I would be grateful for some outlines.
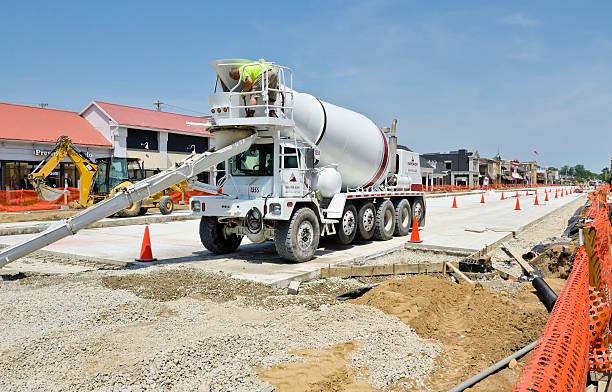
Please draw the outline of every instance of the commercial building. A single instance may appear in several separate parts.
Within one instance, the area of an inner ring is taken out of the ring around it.
[[[111,142],[100,133],[87,121],[74,112],[5,103],[0,103],[0,190],[24,189],[30,186],[24,179],[52,150],[58,138],[63,135],[70,137],[74,144],[86,154],[91,159],[110,156],[113,151]],[[52,186],[63,187],[67,181],[70,186],[77,186],[78,176],[75,166],[70,161],[64,161],[47,179],[47,184]]]
[[[451,185],[474,186],[479,185],[481,176],[479,162],[480,157],[477,151],[469,152],[465,149],[461,149],[445,153],[430,153],[422,154],[423,158],[428,161],[434,161],[441,162],[445,165],[443,169],[446,173],[444,180],[444,185]]]
[[[190,123],[207,123],[207,118],[146,109],[99,101],[93,101],[81,111],[80,115],[101,133],[111,143],[115,157],[140,158],[143,162],[147,175],[169,167],[188,156],[193,152],[200,153],[206,151],[210,144],[210,134],[204,127],[187,125]],[[199,176],[200,181],[208,182],[210,177],[207,172]]]

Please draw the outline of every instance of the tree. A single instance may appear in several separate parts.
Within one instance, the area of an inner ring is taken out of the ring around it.
[[[582,164],[578,164],[573,167],[573,174],[577,177],[583,179],[588,177],[588,172]]]
[[[562,175],[568,175],[569,173],[569,167],[568,165],[564,165],[559,169],[559,173]]]
[[[601,171],[601,173],[599,176],[600,179],[604,182],[609,182],[610,178],[610,170],[608,167],[604,167]]]

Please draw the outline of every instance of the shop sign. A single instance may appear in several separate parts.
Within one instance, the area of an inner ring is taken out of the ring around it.
[[[51,152],[50,150],[43,150],[34,148],[34,156],[47,156],[52,153]],[[93,158],[93,154],[91,152],[87,151],[81,151],[89,158]]]

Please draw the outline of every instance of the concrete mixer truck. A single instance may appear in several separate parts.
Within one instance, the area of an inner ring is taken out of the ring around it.
[[[193,197],[190,202],[192,212],[201,216],[200,235],[203,245],[215,254],[234,252],[245,236],[253,243],[274,240],[278,254],[286,260],[300,262],[312,259],[322,236],[330,236],[343,245],[349,244],[355,240],[388,240],[395,236],[407,235],[415,218],[421,226],[425,221],[425,200],[421,182],[419,155],[405,148],[397,148],[396,121],[388,128],[380,128],[363,115],[319,100],[311,95],[294,91],[291,87],[291,73],[289,69],[276,65],[259,64],[263,69],[263,90],[257,94],[262,98],[257,105],[248,105],[238,81],[229,76],[231,69],[245,67],[246,60],[221,60],[213,63],[219,88],[210,97],[214,138],[217,147],[222,147],[257,130],[258,138],[247,150],[225,161],[226,172],[217,185],[223,194],[218,196]],[[278,74],[278,88],[267,82],[267,73]],[[280,118],[270,117],[269,113],[281,113]],[[277,97],[273,100],[269,99],[271,91]],[[254,114],[253,118],[246,117],[249,111]]]
[[[397,145],[396,120],[387,128],[380,128],[363,115],[319,100],[311,95],[292,90],[292,70],[281,65],[237,59],[213,61],[213,67],[217,76],[215,90],[209,97],[212,115],[207,122],[191,124],[209,128],[214,137],[214,148],[202,154],[193,154],[173,167],[124,188],[108,199],[89,208],[75,216],[53,226],[25,241],[0,251],[0,267],[62,238],[73,234],[90,224],[131,206],[162,190],[221,164],[225,166],[216,188],[218,195],[191,197],[190,210],[200,216],[199,235],[204,247],[216,254],[226,254],[235,251],[245,237],[255,243],[273,240],[279,255],[288,261],[303,262],[313,258],[321,237],[332,237],[341,244],[349,244],[355,240],[388,240],[395,236],[407,236],[414,218],[421,227],[425,222],[425,198],[422,189],[418,154]],[[247,66],[262,67],[261,82],[257,91],[242,91],[241,77],[234,79],[228,75]]]

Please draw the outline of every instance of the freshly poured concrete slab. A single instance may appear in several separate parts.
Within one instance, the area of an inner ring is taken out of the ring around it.
[[[288,263],[277,256],[272,241],[261,244],[252,244],[245,238],[241,247],[232,255],[216,256],[204,249],[199,239],[198,228],[199,220],[150,224],[150,230],[153,252],[158,261],[151,264],[136,264],[145,268],[162,268],[166,264],[178,264],[208,271],[228,273],[236,277],[285,287],[291,279],[303,279],[314,276],[321,268],[382,253],[400,247],[406,243],[408,237],[400,237],[384,242],[374,241],[346,246],[336,245],[332,239],[323,239],[315,259],[305,263]],[[570,195],[543,203],[544,195],[540,190],[539,197],[541,205],[533,206],[534,196],[520,195],[521,211],[514,211],[516,198],[508,197],[501,202],[499,193],[491,192],[485,193],[485,204],[480,204],[481,194],[465,195],[458,199],[458,208],[451,209],[452,197],[431,198],[427,200],[427,226],[420,231],[423,242],[420,246],[477,250],[497,242],[562,206],[581,198],[581,194]],[[46,247],[45,251],[127,262],[133,262],[138,255],[145,225],[132,225],[82,230],[74,236],[63,239]],[[0,236],[0,244],[15,244],[27,239],[32,235]]]

